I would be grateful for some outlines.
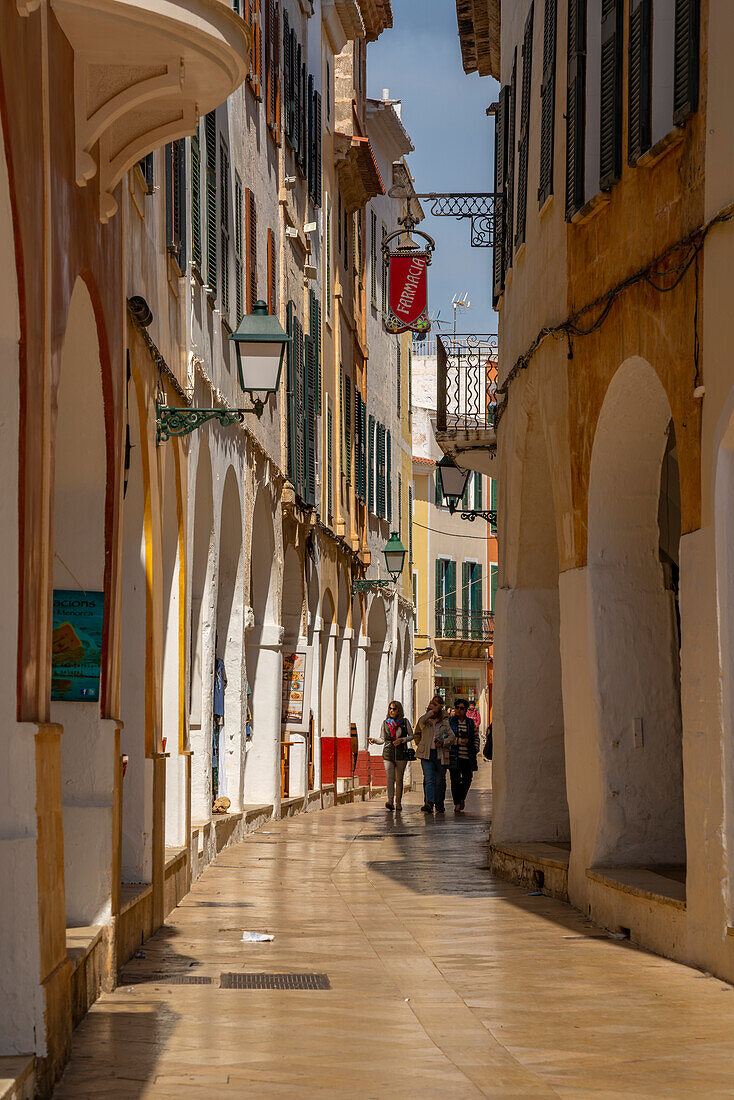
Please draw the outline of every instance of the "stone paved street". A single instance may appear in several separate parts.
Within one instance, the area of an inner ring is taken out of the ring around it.
[[[397,821],[377,803],[355,804],[274,823],[221,854],[125,973],[129,983],[100,998],[74,1034],[73,1055],[56,1095],[80,1100],[84,1097],[334,1096],[339,1097],[725,1097],[734,1096],[734,990],[723,982],[608,938],[568,906],[491,878],[486,869],[489,791],[472,790],[464,817],[424,818],[414,793]],[[221,972],[325,973],[331,989],[298,991],[219,989]],[[211,977],[212,985],[176,985],[144,976],[185,973]],[[273,932],[273,943],[242,944],[243,929]]]

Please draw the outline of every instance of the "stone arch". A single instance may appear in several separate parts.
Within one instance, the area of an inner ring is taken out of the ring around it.
[[[504,586],[498,590],[495,615],[498,643],[494,650],[497,689],[494,698],[494,755],[495,761],[492,835],[494,844],[510,841],[570,841],[570,825],[567,795],[560,642],[559,553],[547,429],[537,396],[527,393],[523,405],[515,409],[514,431],[504,445],[503,472],[507,471],[503,500],[512,499],[514,506],[500,516],[505,553]]]
[[[301,559],[294,545],[289,544],[286,549],[284,557],[283,578],[283,587],[281,605],[281,617],[284,633],[283,643],[285,648],[293,649],[303,635],[304,603],[304,584],[303,571]]]
[[[161,457],[164,464],[162,482],[161,571],[162,575],[161,596],[161,747],[169,754],[166,764],[166,814],[165,837],[167,846],[180,847],[186,845],[186,780],[185,757],[180,755],[183,748],[183,729],[184,661],[183,630],[184,622],[182,588],[185,576],[182,554],[183,532],[183,497],[180,442],[174,438],[159,449],[159,471]]]
[[[685,864],[685,841],[680,684],[680,644],[678,598],[678,556],[681,526],[680,491],[674,428],[669,400],[656,372],[646,361],[634,356],[621,365],[610,382],[597,423],[590,465],[588,523],[588,582],[593,711],[600,772],[599,810],[593,859],[599,865]]]
[[[350,626],[351,614],[351,600],[349,571],[346,565],[342,564],[338,573],[337,602],[337,675],[336,694],[339,701],[335,716],[336,737],[350,738],[351,708],[351,644],[352,630]]]
[[[143,448],[146,443],[141,426],[139,398],[143,384],[135,372],[127,381],[127,420],[126,429],[129,463],[124,484],[122,511],[122,568],[120,714],[123,724],[121,735],[121,751],[127,758],[122,788],[122,825],[121,858],[122,883],[129,884],[152,881],[153,785],[152,759],[147,751],[149,710],[146,705],[147,677],[146,647],[140,641],[146,637],[148,604],[152,597],[148,579],[145,525],[145,491],[143,461]]]
[[[282,572],[282,559],[276,560],[275,532],[272,499],[269,489],[262,487],[258,492],[254,507],[251,530],[250,575],[250,604],[254,621],[246,642],[246,668],[251,737],[248,747],[244,781],[246,803],[272,803],[277,817],[280,811],[281,785],[280,781],[282,677],[282,641],[283,629],[279,621],[276,575]]]
[[[320,722],[322,738],[334,738],[336,734],[337,639],[338,628],[335,603],[331,590],[326,588],[321,599],[321,620],[322,618],[320,663],[321,673],[321,693]],[[331,776],[327,779],[331,783]]]
[[[243,523],[238,481],[234,467],[230,465],[225,475],[221,506],[218,555],[218,570],[215,627],[215,686],[224,671],[223,722],[219,721],[219,692],[214,688],[214,726],[212,744],[212,800],[223,794],[231,799],[230,812],[238,812],[243,807],[242,781],[246,695],[246,686],[243,674],[244,612],[244,578]]]
[[[201,432],[197,458],[193,515],[193,541],[190,590],[190,696],[189,727],[192,751],[192,819],[199,821],[208,818],[211,807],[211,745],[213,718],[214,649],[216,556],[215,541],[212,461],[207,435]]]
[[[281,614],[283,630],[283,650],[284,660],[306,645],[306,633],[304,621],[305,595],[303,561],[295,546],[291,543],[286,548],[284,556]],[[286,728],[286,713],[282,717],[283,730],[282,739],[288,746],[284,748],[283,765],[283,774],[288,780],[288,797],[304,796],[308,788],[309,743],[307,733]],[[308,725],[308,710],[303,711],[303,725]],[[310,694],[305,684],[303,708]]]
[[[107,555],[108,446],[113,435],[108,430],[103,384],[103,358],[98,321],[89,287],[80,275],[74,286],[69,305],[58,385],[55,395],[53,585],[55,593],[76,592],[91,616],[87,645],[89,675],[81,677],[52,676],[52,718],[63,725],[62,760],[64,851],[67,923],[79,925],[102,924],[111,914],[112,806],[116,764],[109,731],[103,729],[104,678],[93,670],[97,659],[104,670],[109,613],[109,593],[106,589]],[[65,644],[64,631],[73,645],[77,644],[63,623],[62,596],[55,600],[55,648]],[[104,613],[104,629],[100,642],[98,620]]]

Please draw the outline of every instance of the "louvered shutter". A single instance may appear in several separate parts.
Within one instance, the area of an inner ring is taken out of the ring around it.
[[[220,149],[220,190],[219,199],[221,255],[220,259],[221,279],[221,312],[227,320],[229,312],[229,246],[230,234],[229,211],[229,161],[227,152],[223,144]]]
[[[315,157],[314,138],[315,134],[314,111],[314,76],[309,73],[307,85],[308,142],[307,144],[306,171],[308,195],[314,203],[315,181]]]
[[[236,326],[242,320],[244,313],[244,240],[243,189],[241,180],[238,174],[235,174],[234,201],[234,240],[235,262],[235,294]]]
[[[362,457],[362,497],[363,503],[367,498],[367,439],[366,441],[367,426],[366,405],[363,399],[361,402],[361,435]]]
[[[541,131],[538,200],[541,208],[553,192],[555,107],[555,92],[557,0],[545,0],[543,58],[543,69],[541,91]]]
[[[292,65],[293,97],[294,106],[293,111],[293,144],[296,155],[296,161],[300,166],[301,144],[301,131],[302,113],[301,90],[302,52],[301,44],[297,41],[293,30]]]
[[[628,160],[633,166],[651,146],[651,83],[652,17],[651,0],[630,0],[628,100]],[[613,0],[605,0],[609,5]]]
[[[568,9],[567,92],[566,118],[566,219],[570,220],[583,207],[585,199],[585,184],[584,163],[585,141],[586,77],[586,0],[569,0]]]
[[[185,265],[185,246],[184,242],[185,220],[184,210],[185,194],[185,173],[184,152],[185,143],[182,138],[166,145],[164,152],[165,176],[166,247],[175,258],[181,271]]]
[[[507,148],[507,115],[509,90],[507,85],[500,89],[499,101],[495,117],[495,145],[494,172],[496,200],[494,238],[493,242],[493,305],[496,307],[504,288],[505,274],[504,250],[505,230],[505,171]]]
[[[316,373],[317,395],[317,412],[321,413],[321,335],[320,302],[315,292],[312,289],[309,293],[309,332],[314,342]]]
[[[521,95],[520,130],[518,151],[517,221],[515,239],[516,248],[525,241],[526,227],[528,171],[530,110],[532,82],[532,68],[534,5],[531,3],[525,26],[523,46],[522,51],[523,69]]]
[[[445,604],[446,612],[445,637],[456,637],[456,617],[457,595],[456,590],[457,586],[456,565],[455,561],[451,560],[446,562],[445,585]]]
[[[345,475],[348,482],[351,482],[352,476],[352,426],[351,422],[352,412],[351,383],[351,378],[347,375],[344,376],[344,399],[343,403],[344,411],[344,437],[345,459]]]
[[[314,125],[315,171],[314,204],[321,207],[322,185],[322,98],[320,92],[314,92]]]
[[[490,611],[494,614],[496,602],[496,596],[498,585],[498,565],[493,562],[490,566],[490,592],[489,596],[490,600]]]
[[[620,178],[621,170],[622,126],[622,55],[623,33],[623,0],[602,0],[601,17],[600,105],[600,167],[599,186],[601,190],[608,190]],[[632,79],[630,72],[630,88]]]
[[[279,117],[280,107],[279,60],[278,53],[280,39],[278,21],[278,5],[276,0],[265,0],[266,4],[266,102],[267,122],[277,142],[280,140],[280,121]]]
[[[277,311],[276,276],[276,252],[275,235],[272,229],[268,227],[267,234],[267,296],[268,312],[274,316]]]
[[[504,197],[505,215],[504,224],[505,238],[504,242],[505,264],[506,272],[512,267],[513,259],[515,177],[515,143],[516,121],[517,81],[517,50],[515,50],[511,82],[509,88],[507,107],[507,141],[506,174],[504,190]]]
[[[481,563],[476,563],[472,572],[471,597],[471,611],[477,616],[483,609],[482,582],[482,567]]]
[[[306,378],[307,386],[306,425],[306,502],[313,507],[316,502],[316,450],[317,428],[317,386],[316,345],[313,337],[307,337],[305,341],[306,353]]]
[[[306,379],[303,332],[301,324],[298,318],[294,317],[293,324],[293,338],[295,350],[295,381],[296,387],[295,410],[295,444],[296,492],[303,501],[306,497],[306,447],[307,443],[306,420]]]
[[[377,459],[376,463],[377,499],[377,513],[380,518],[384,518],[385,512],[385,430],[382,424],[378,422],[376,428],[376,443]]]
[[[700,0],[675,0],[673,117],[674,122],[679,125],[683,123],[697,111],[699,98],[700,4]]]
[[[368,436],[367,440],[368,460],[367,483],[368,511],[374,514],[375,510],[375,446],[374,442],[375,426],[374,418],[371,414],[368,418]]]
[[[295,487],[297,478],[296,471],[296,441],[295,437],[296,415],[296,395],[295,372],[296,358],[294,334],[294,302],[288,301],[286,312],[286,330],[288,335],[292,337],[286,346],[287,388],[287,470],[289,479]]]
[[[290,28],[288,11],[284,7],[282,18],[283,70],[283,81],[282,85],[284,114],[283,121],[286,139],[292,142],[292,110],[291,97],[292,75],[292,56],[291,52],[292,36]]]
[[[331,406],[327,410],[327,512],[330,519],[333,513],[333,418]]]
[[[245,227],[246,233],[247,275],[247,312],[251,313],[257,298],[258,281],[257,274],[257,220],[256,201],[254,193],[250,188],[245,189],[246,213]]]
[[[308,87],[306,65],[302,62],[300,68],[299,128],[298,153],[298,165],[305,179],[307,171],[307,156],[309,136],[308,125]],[[299,44],[299,58],[303,52]]]
[[[435,632],[437,637],[442,637],[444,632],[443,628],[444,598],[443,600],[444,582],[444,562],[440,559],[436,559],[434,573],[434,595],[435,617]]]
[[[462,618],[463,624],[464,636],[468,634],[470,619],[470,610],[471,596],[470,592],[471,574],[471,565],[467,562],[462,562],[461,597]]]
[[[202,262],[201,205],[201,167],[199,138],[197,133],[191,140],[191,210],[192,232],[192,264],[200,270]]]
[[[216,298],[218,285],[218,256],[217,243],[218,239],[217,216],[217,184],[216,161],[216,127],[215,112],[210,112],[205,117],[206,187],[206,218],[207,284],[212,295]]]
[[[482,475],[475,471],[474,480],[474,510],[482,510],[483,506],[483,492]]]
[[[391,444],[391,434],[388,429],[386,432],[386,517],[390,522],[392,519],[392,475]]]

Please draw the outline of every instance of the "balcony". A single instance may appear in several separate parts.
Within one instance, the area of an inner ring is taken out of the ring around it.
[[[96,179],[99,190],[99,220],[104,223],[118,210],[113,192],[123,175],[145,155],[168,142],[193,133],[198,118],[225,101],[246,77],[252,31],[226,0],[51,0],[52,9],[74,52],[74,109],[76,181],[81,188]],[[21,0],[30,12],[34,0]]]
[[[494,637],[494,613],[487,611],[471,611],[437,608],[435,615],[435,647],[441,657],[477,659],[487,659]]]
[[[497,336],[492,334],[448,335],[437,336],[436,345],[437,360],[436,439],[443,451],[454,456],[460,454],[460,465],[489,476],[497,476],[490,464],[496,444],[494,421],[496,406],[497,372]]]

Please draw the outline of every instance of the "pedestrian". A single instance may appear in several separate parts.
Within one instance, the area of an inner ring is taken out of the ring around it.
[[[465,801],[472,782],[473,774],[477,769],[477,758],[480,746],[479,730],[472,719],[467,716],[467,700],[458,698],[454,704],[454,716],[448,720],[455,739],[450,750],[450,772],[452,796],[455,814],[461,812],[465,809]]]
[[[467,710],[467,717],[473,721],[477,730],[481,730],[481,715],[475,700],[470,700]]]
[[[401,812],[404,774],[408,759],[408,743],[413,739],[413,732],[409,721],[405,718],[402,704],[394,699],[389,705],[387,716],[382,725],[380,738],[369,738],[370,744],[383,744],[383,758],[387,779],[387,789],[388,799],[386,803],[386,809]]]
[[[455,736],[444,713],[441,696],[434,696],[428,705],[427,711],[419,720],[415,727],[414,742],[417,759],[420,759],[424,777],[425,802],[421,809],[424,813],[445,813],[446,769],[449,762],[450,747],[454,744]]]

